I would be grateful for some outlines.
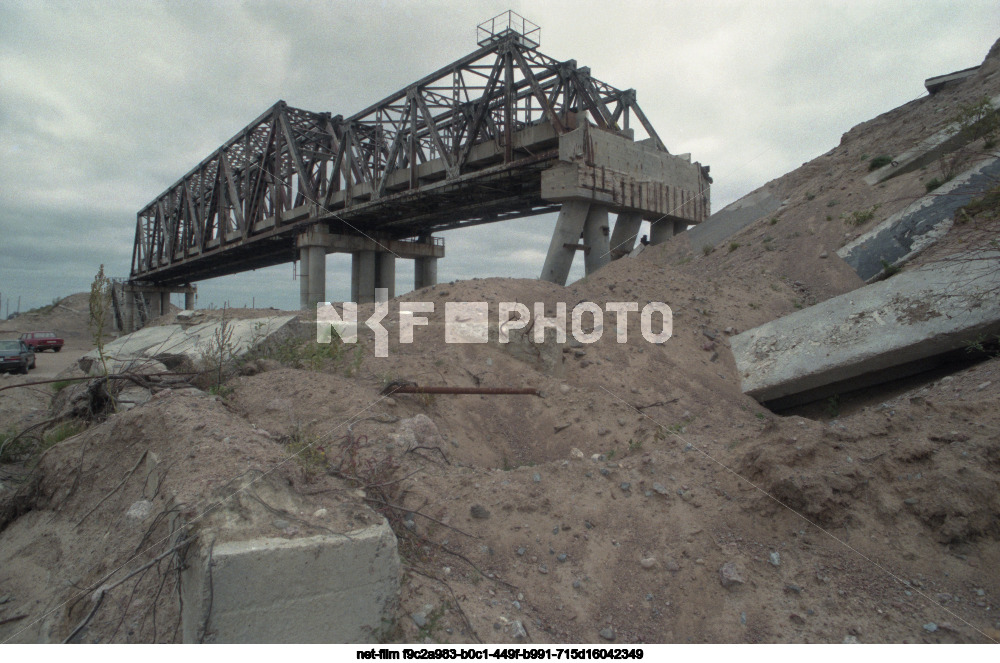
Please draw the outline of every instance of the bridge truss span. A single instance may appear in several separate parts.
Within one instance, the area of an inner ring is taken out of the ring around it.
[[[634,90],[620,90],[591,76],[589,68],[548,57],[537,50],[537,41],[506,29],[481,41],[479,49],[349,117],[306,111],[279,101],[138,212],[130,281],[170,287],[303,258],[303,236],[320,237],[329,252],[348,247],[414,246],[413,259],[430,260],[443,256],[444,247],[433,243],[432,232],[559,210],[566,200],[582,197],[644,218],[669,215],[696,224],[707,211],[707,169],[669,154],[637,102]],[[672,215],[675,207],[664,182],[675,174],[684,171],[683,181],[671,181],[676,199],[690,207]],[[417,245],[435,245],[433,256]],[[690,206],[700,195],[705,204]],[[413,238],[413,246],[398,243]],[[635,141],[636,130],[646,139]]]

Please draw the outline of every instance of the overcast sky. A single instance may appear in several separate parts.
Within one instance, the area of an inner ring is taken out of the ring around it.
[[[510,7],[541,26],[541,52],[591,68],[592,75],[620,89],[635,88],[641,106],[672,153],[692,153],[693,159],[712,166],[714,210],[834,147],[850,127],[924,94],[924,78],[979,64],[1000,32],[1000,2],[766,2],[452,1],[140,2],[50,2],[0,0],[0,305],[6,314],[8,297],[23,310],[87,289],[101,263],[111,276],[128,276],[137,211],[277,100],[313,111],[350,115],[475,49],[475,25]],[[545,216],[446,233],[447,257],[438,264],[440,281],[479,276],[538,277],[555,217]],[[289,265],[199,283],[199,304],[298,307],[298,288]],[[339,301],[349,294],[349,255],[328,256],[328,298]],[[412,288],[412,262],[397,264],[397,293]],[[582,264],[576,264],[571,279],[582,275]]]

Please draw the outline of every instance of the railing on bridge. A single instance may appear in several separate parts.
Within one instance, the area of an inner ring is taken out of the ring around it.
[[[294,108],[280,100],[138,213],[130,278],[149,282],[175,284],[295,260],[294,235],[305,224],[322,219],[346,233],[383,231],[401,238],[468,223],[479,223],[555,209],[537,195],[538,171],[555,158],[553,139],[576,126],[580,112],[602,130],[627,133],[632,115],[658,148],[666,149],[636,102],[634,90],[619,90],[590,76],[590,69],[537,52],[537,27],[509,12],[490,25],[480,49],[348,118]],[[541,143],[518,143],[519,134],[537,127]]]

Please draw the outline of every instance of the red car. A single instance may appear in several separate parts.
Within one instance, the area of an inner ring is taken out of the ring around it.
[[[60,351],[64,344],[64,340],[57,336],[56,332],[46,331],[27,332],[20,336],[20,340],[24,341],[34,352],[40,352],[51,349],[56,352]]]

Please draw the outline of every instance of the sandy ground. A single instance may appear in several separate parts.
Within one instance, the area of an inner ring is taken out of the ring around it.
[[[248,477],[266,476],[252,495],[220,503],[219,518],[246,526],[237,534],[294,537],[387,517],[397,535],[405,571],[399,601],[384,639],[395,642],[997,642],[1000,638],[1000,358],[963,364],[785,413],[772,413],[741,393],[729,336],[862,285],[835,250],[924,193],[934,166],[871,188],[863,180],[873,156],[898,153],[941,128],[962,103],[1000,92],[996,58],[962,86],[905,105],[848,131],[832,150],[768,185],[786,204],[715,249],[689,246],[685,236],[619,261],[566,288],[532,280],[478,279],[441,284],[398,298],[434,302],[436,310],[413,344],[400,344],[392,329],[389,358],[374,357],[372,337],[362,334],[360,346],[286,348],[240,366],[215,397],[197,389],[161,389],[143,406],[101,418],[44,454],[35,471],[5,465],[0,562],[0,640],[60,641],[87,617],[94,588],[114,569],[150,541],[161,541]],[[575,303],[627,300],[667,302],[674,312],[674,337],[660,346],[644,342],[633,317],[626,344],[608,334],[592,345],[563,344],[534,356],[496,345],[445,344],[440,340],[445,302],[456,301]],[[119,586],[75,639],[90,642],[168,642],[177,640],[176,566],[170,558]],[[537,388],[541,396],[383,395],[381,389],[397,380],[433,385]],[[51,395],[34,390],[0,392],[0,408],[43,410]],[[957,249],[970,239],[961,232],[945,236],[937,250]],[[978,218],[989,236],[999,219],[995,209]],[[854,226],[850,217],[877,205],[870,221]],[[191,537],[219,525],[208,521],[186,530]],[[150,503],[144,517],[131,509],[142,500]]]

